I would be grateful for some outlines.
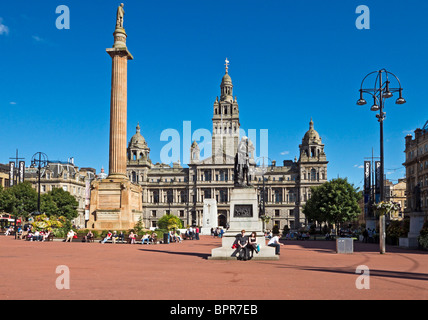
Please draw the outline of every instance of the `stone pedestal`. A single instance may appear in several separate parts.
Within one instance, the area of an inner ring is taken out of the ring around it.
[[[410,214],[409,212],[410,221],[408,237],[406,238],[399,238],[399,245],[400,247],[411,248],[417,248],[418,246],[418,238],[420,234],[420,230],[422,229],[424,222],[425,217],[425,213],[423,212],[411,212]]]
[[[217,204],[215,199],[204,199],[203,215],[203,219],[202,223],[203,223],[201,230],[201,234],[204,235],[211,235],[211,228],[215,228],[214,229],[218,227],[218,219]]]
[[[101,181],[95,181],[92,185],[90,211],[90,218],[88,222],[88,227],[93,229],[112,230],[125,230],[132,229],[142,215],[142,201],[141,194],[143,189],[139,186],[133,184],[127,180],[111,179],[107,178]]]
[[[222,247],[212,249],[212,255],[207,259],[214,260],[236,260],[237,249],[232,249],[232,246],[236,239],[236,236],[240,234],[241,230],[245,230],[247,236],[250,236],[252,232],[256,232],[257,236],[257,242],[260,246],[260,253],[254,253],[253,260],[278,260],[279,256],[275,254],[275,248],[267,246],[265,238],[262,229],[262,222],[259,217],[258,211],[257,194],[256,188],[252,187],[233,188],[230,197],[230,226],[223,236],[222,241]]]

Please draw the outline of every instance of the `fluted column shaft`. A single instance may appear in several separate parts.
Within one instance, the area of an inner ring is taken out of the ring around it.
[[[122,53],[119,53],[112,56],[112,70],[111,93],[110,118],[110,135],[109,158],[109,176],[114,175],[121,175],[126,176],[126,164],[127,122],[127,63],[128,57]]]

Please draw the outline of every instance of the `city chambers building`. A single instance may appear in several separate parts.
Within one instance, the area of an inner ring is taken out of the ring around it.
[[[131,182],[142,186],[142,199],[143,209],[141,219],[146,227],[156,227],[159,219],[166,214],[176,215],[182,220],[184,225],[202,225],[204,199],[215,199],[217,203],[219,226],[227,227],[230,215],[229,197],[234,186],[234,161],[240,139],[239,134],[240,125],[237,99],[233,97],[233,84],[226,65],[226,72],[222,79],[220,97],[216,98],[213,106],[212,129],[212,155],[205,159],[200,159],[200,151],[196,140],[192,144],[190,150],[190,163],[184,168],[179,161],[170,165],[151,162],[149,145],[141,133],[141,127],[137,125],[135,134],[129,141],[127,151],[127,174]],[[264,190],[265,197],[264,202],[265,214],[271,218],[266,228],[271,229],[276,224],[281,230],[286,226],[294,230],[309,224],[302,211],[303,206],[311,194],[311,187],[319,185],[327,181],[327,159],[321,139],[311,118],[308,129],[299,145],[300,153],[299,159],[284,160],[282,165],[277,165],[276,161],[271,161],[264,169],[262,175],[258,174],[254,157],[254,152],[250,152],[250,179],[252,184],[259,189],[259,199],[262,204]],[[254,150],[251,144],[250,150]]]

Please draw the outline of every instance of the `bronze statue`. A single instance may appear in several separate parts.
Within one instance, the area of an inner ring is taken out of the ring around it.
[[[415,187],[413,192],[414,196],[414,207],[415,212],[420,212],[421,210],[421,193],[420,184],[418,183]]]
[[[250,186],[249,171],[249,142],[248,137],[244,136],[240,142],[237,149],[237,153],[235,157],[234,176],[234,183],[235,187],[239,187]],[[245,182],[246,179],[246,184]]]
[[[123,28],[123,21],[124,15],[125,13],[123,8],[125,4],[121,3],[117,10],[117,15],[116,28]]]

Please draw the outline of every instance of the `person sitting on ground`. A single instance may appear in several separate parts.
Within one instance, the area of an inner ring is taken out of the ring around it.
[[[275,253],[276,255],[280,255],[280,246],[283,245],[283,244],[279,242],[279,236],[280,235],[276,234],[269,240],[268,245],[268,246],[273,247],[275,247]]]
[[[106,236],[101,242],[103,244],[109,240],[111,239],[112,235],[111,231],[108,231],[107,235]]]

